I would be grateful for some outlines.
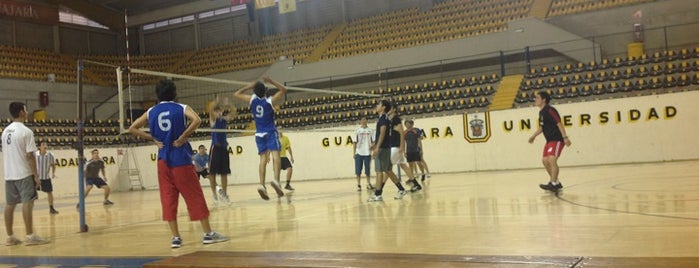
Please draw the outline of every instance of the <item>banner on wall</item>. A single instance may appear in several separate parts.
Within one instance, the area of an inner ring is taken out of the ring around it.
[[[9,0],[0,0],[0,17],[6,17],[12,19],[24,20],[34,22],[49,24],[54,24],[58,22],[58,9],[54,7],[50,6],[33,3],[21,2]]]
[[[478,143],[487,142],[491,135],[490,120],[490,116],[489,112],[480,112],[478,113],[465,113],[463,116],[463,122],[464,136],[466,140],[470,143]]]
[[[255,8],[257,9],[261,9],[265,8],[272,7],[275,5],[275,0],[255,0]]]
[[[282,14],[283,14],[296,11],[296,0],[280,0],[279,3],[279,13]]]

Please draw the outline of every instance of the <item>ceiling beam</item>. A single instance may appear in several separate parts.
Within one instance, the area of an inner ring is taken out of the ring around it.
[[[111,10],[99,5],[88,2],[83,0],[79,1],[71,0],[50,0],[54,4],[64,6],[77,12],[89,19],[106,26],[113,31],[121,31],[124,27],[123,14]]]

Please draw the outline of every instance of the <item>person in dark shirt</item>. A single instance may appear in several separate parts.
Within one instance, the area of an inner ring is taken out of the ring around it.
[[[84,197],[86,198],[90,192],[93,186],[104,190],[104,198],[103,205],[111,205],[115,204],[108,199],[110,194],[110,188],[106,182],[107,180],[105,170],[105,165],[104,161],[100,158],[98,149],[93,149],[91,153],[92,153],[92,159],[86,162],[85,167],[85,177],[86,187]],[[102,173],[102,177],[99,176],[100,171]]]
[[[421,140],[422,138],[419,132],[414,126],[414,121],[411,119],[407,119],[404,124],[406,128],[404,132],[405,146],[405,153],[409,168],[413,175],[412,179],[413,187],[410,191],[417,191],[422,189],[422,188],[417,181],[417,167],[422,158],[422,144]],[[422,176],[424,182],[424,172]]]
[[[398,165],[404,172],[409,179],[405,182],[413,185],[410,192],[414,192],[422,188],[415,178],[414,174],[407,164],[406,155],[406,149],[405,130],[402,123],[402,119],[398,116],[396,107],[389,112],[391,127],[389,134],[391,142],[391,158],[392,164]],[[399,194],[405,194],[405,192],[399,192]]]
[[[399,189],[398,197],[405,195],[405,190],[395,174],[392,170],[391,155],[391,146],[389,134],[391,130],[391,126],[388,114],[390,112],[392,105],[388,100],[382,100],[376,105],[375,112],[380,115],[377,122],[375,143],[372,147],[372,156],[375,160],[376,181],[375,185],[376,189],[374,194],[367,201],[372,202],[383,201],[382,196],[383,185],[386,177],[390,178],[396,185]]]
[[[535,105],[540,108],[539,115],[539,127],[533,135],[529,139],[529,143],[533,143],[535,139],[539,134],[543,133],[546,140],[544,148],[542,161],[550,177],[550,182],[547,184],[541,184],[540,188],[554,192],[558,192],[563,187],[558,178],[559,170],[557,160],[560,156],[563,149],[563,145],[570,146],[571,142],[567,135],[559,114],[557,110],[548,104],[551,98],[549,94],[545,92],[538,92],[535,96]]]
[[[225,132],[211,132],[212,142],[210,151],[209,172],[210,187],[212,192],[213,199],[215,204],[219,204],[219,202],[229,205],[230,201],[227,190],[228,184],[228,175],[231,174],[230,161],[228,150],[227,136]],[[227,118],[223,113],[223,104],[217,97],[212,104],[212,108],[209,112],[209,122],[212,129],[223,130],[227,128]],[[216,179],[217,175],[221,177],[220,184],[220,188],[217,194],[217,184]]]

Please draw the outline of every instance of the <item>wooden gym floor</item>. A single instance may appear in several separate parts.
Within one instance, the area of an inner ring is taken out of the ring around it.
[[[545,169],[435,174],[425,182],[425,190],[394,201],[396,186],[385,186],[383,203],[368,203],[369,192],[365,189],[357,193],[355,179],[293,182],[296,190],[279,199],[260,200],[255,185],[231,185],[228,192],[233,202],[230,206],[212,207],[211,220],[214,229],[231,237],[230,241],[206,246],[201,244],[202,231],[198,222],[190,222],[181,201],[179,222],[185,245],[181,249],[170,250],[170,236],[166,223],[161,220],[161,210],[157,191],[115,192],[110,199],[116,204],[105,208],[101,203],[101,190],[93,191],[86,201],[88,233],[79,233],[76,198],[57,199],[55,203],[60,215],[49,215],[45,195],[41,194],[34,211],[36,233],[53,241],[49,245],[0,247],[0,267],[65,267],[69,266],[136,267],[156,261],[151,267],[174,265],[182,267],[218,266],[273,267],[277,266],[302,267],[655,267],[699,267],[699,161],[577,167],[563,167],[560,173],[565,189],[557,196],[539,189],[537,185],[546,181]],[[24,234],[20,208],[15,215],[15,234]],[[208,186],[204,193],[210,198]]]

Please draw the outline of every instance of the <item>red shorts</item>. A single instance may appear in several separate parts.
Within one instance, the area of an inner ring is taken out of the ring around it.
[[[159,188],[164,221],[171,221],[176,220],[178,207],[179,195],[181,193],[186,203],[190,218],[193,221],[206,219],[209,215],[209,211],[196,173],[193,165],[180,166],[176,167],[168,167],[164,160],[158,160],[158,174]]]
[[[547,142],[544,148],[543,155],[543,157],[549,156],[553,156],[560,157],[560,156],[565,144],[561,141],[549,141],[551,142]]]

